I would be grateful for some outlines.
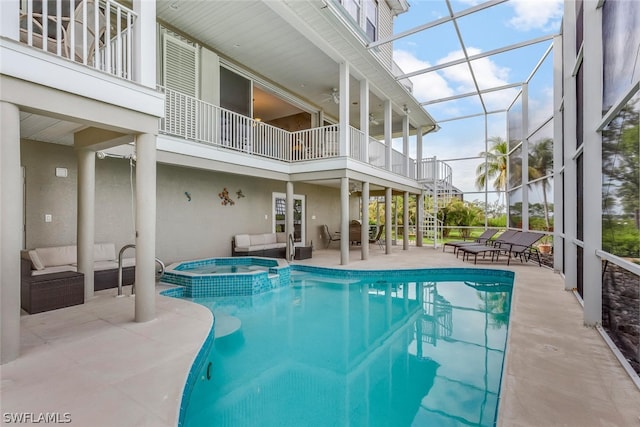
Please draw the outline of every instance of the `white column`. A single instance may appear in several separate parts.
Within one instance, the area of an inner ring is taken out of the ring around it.
[[[341,237],[340,241],[341,257],[341,265],[347,265],[349,262],[349,244],[350,246],[349,237],[349,178],[342,177],[340,181],[341,186],[340,189],[340,210],[341,222],[340,227]]]
[[[340,118],[339,139],[339,156],[350,156],[350,131],[349,122],[350,124],[349,111],[350,106],[349,103],[349,64],[343,61],[340,65],[340,72],[339,81],[340,85],[339,92],[339,114]]]
[[[363,133],[363,137],[364,143],[362,157],[365,162],[369,163],[369,140],[370,136],[369,131],[369,117],[370,113],[369,106],[370,101],[369,98],[369,81],[365,79],[360,81],[360,129]]]
[[[438,220],[438,202],[439,204],[438,195],[438,185],[439,171],[437,158],[435,155],[433,158],[433,186],[432,195],[433,217],[434,231],[433,245],[434,249],[438,249],[438,231],[439,227]]]
[[[423,142],[422,127],[418,127],[416,133],[416,161],[417,167],[416,174],[416,178],[419,182],[423,177],[424,173],[423,172]]]
[[[577,103],[576,98],[576,80],[572,73],[576,62],[575,11],[575,4],[571,2],[566,2],[564,9],[563,29],[564,47],[563,52],[564,68],[564,135],[563,139],[564,149],[564,180],[565,184],[564,199],[564,227],[565,239],[564,243],[565,255],[565,290],[571,290],[577,287],[577,248],[575,243],[573,242],[577,235],[576,224],[577,220],[576,213],[577,195],[576,176],[576,163],[573,157],[576,150]],[[556,212],[559,218],[561,213]]]
[[[422,190],[420,194],[416,196],[417,200],[416,205],[416,247],[423,247],[423,233],[424,211],[424,193]]]
[[[409,223],[409,192],[405,190],[403,197],[403,250],[409,250],[409,229],[408,231]]]
[[[368,259],[369,251],[369,196],[370,188],[369,182],[362,182],[362,213],[361,242],[361,259],[364,260]]]
[[[583,64],[584,82],[583,89],[584,127],[583,132],[584,140],[583,161],[584,171],[583,175],[584,201],[583,211],[584,247],[583,278],[584,323],[588,326],[602,324],[602,267],[600,259],[596,255],[596,250],[601,249],[602,225],[602,143],[601,134],[597,130],[597,126],[602,118],[603,67],[602,60],[602,32],[586,30],[584,34],[584,60]],[[601,19],[602,9],[596,9],[596,2],[584,2],[584,29],[602,28]]]
[[[20,0],[2,0],[0,3],[0,36],[1,36],[15,40],[19,40],[20,6]]]
[[[553,267],[555,272],[563,272],[564,245],[559,233],[563,233],[565,225],[563,223],[561,229],[562,217],[562,213],[564,210],[564,188],[562,180],[563,175],[560,171],[562,170],[563,160],[562,156],[563,150],[563,114],[560,108],[563,99],[562,86],[563,77],[562,72],[562,66],[563,60],[562,55],[563,49],[562,36],[555,36],[553,50],[554,72],[554,147],[553,151],[554,179],[553,183],[554,191],[554,212],[558,214],[555,218],[554,224],[553,257]]]
[[[404,163],[403,167],[404,171],[404,176],[411,177],[409,169],[410,162],[409,153],[409,118],[406,111],[402,122],[403,130],[402,128],[403,142],[403,147]]]
[[[21,272],[20,257],[22,230],[21,205],[22,207],[22,184],[20,162],[20,121],[19,110],[16,105],[0,101],[0,365],[9,362],[19,357],[20,347],[20,282]]]
[[[290,244],[290,236],[294,236],[294,191],[293,182],[289,181],[286,184],[286,212],[285,219],[286,217],[285,229],[287,238],[286,253],[286,259],[291,260],[295,250]]]
[[[155,245],[156,219],[156,136],[151,134],[141,134],[136,137],[136,154],[137,158],[136,169],[136,261],[135,284],[136,288],[135,313],[135,322],[144,322],[153,320],[155,316]]]
[[[418,197],[417,195],[416,227],[416,246],[421,247],[423,246],[423,234],[424,212],[424,193],[422,190]],[[423,142],[422,127],[418,127],[416,133],[416,165],[417,163],[416,178],[419,182],[424,178],[423,164]]]
[[[392,188],[388,186],[385,190],[385,254],[391,254],[392,243],[391,239],[392,235],[392,231],[391,227],[392,221],[392,209],[391,205],[392,197]]]
[[[528,83],[522,83],[522,93],[521,97],[522,101],[522,151],[521,163],[522,165],[521,171],[522,183],[522,207],[521,211],[522,225],[522,230],[525,231],[529,230],[529,212],[528,205],[529,201],[528,192],[528,183],[529,179],[528,172],[528,155],[529,151],[528,146]]]
[[[77,253],[78,271],[84,273],[84,288],[85,302],[94,296],[94,250],[93,250],[95,238],[95,152],[87,148],[77,148],[77,155],[78,166],[77,195]]]
[[[384,141],[386,150],[385,151],[385,169],[390,170],[392,169],[392,115],[391,104],[388,99],[384,101]]]
[[[133,53],[132,57],[134,62],[133,67],[134,80],[143,85],[155,89],[156,83],[156,1],[142,0],[133,0],[133,10],[138,15],[134,26]]]

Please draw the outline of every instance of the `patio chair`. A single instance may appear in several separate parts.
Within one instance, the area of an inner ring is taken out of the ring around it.
[[[324,224],[323,227],[324,232],[327,238],[327,243],[325,247],[326,248],[328,248],[332,241],[333,242],[338,242],[341,240],[340,235],[341,234],[337,233],[332,234],[329,230],[329,229],[328,225]]]
[[[492,241],[488,244],[474,244],[457,247],[456,258],[462,251],[463,255],[463,260],[469,259],[469,254],[474,254],[474,264],[476,263],[478,254],[483,254],[483,258],[488,253],[490,253],[493,261],[495,256],[496,261],[500,253],[506,251],[511,245],[519,242],[521,232],[513,230],[507,230],[501,234],[498,238]]]
[[[499,230],[490,228],[484,231],[480,236],[473,240],[461,241],[453,241],[444,243],[443,248],[444,253],[446,246],[452,246],[454,249],[454,254],[460,246],[464,246],[474,244],[486,244]]]
[[[383,224],[379,226],[376,236],[373,238],[369,239],[369,243],[377,243],[381,249],[384,249],[385,240],[384,240],[383,236],[385,224]]]
[[[477,255],[482,252],[485,256],[487,252],[491,253],[492,260],[498,260],[500,253],[504,252],[507,256],[507,265],[509,265],[512,257],[520,257],[522,263],[527,261],[535,255],[541,267],[541,260],[537,248],[533,246],[536,242],[542,238],[544,234],[536,232],[519,232],[511,238],[501,242],[497,243],[497,245],[492,247],[465,247],[458,249],[464,252],[463,260],[466,254],[467,260],[470,253],[474,254],[474,264],[477,264]]]
[[[103,11],[95,0],[86,0],[79,2],[74,12],[73,28],[74,34],[74,41],[72,46],[69,38],[69,44],[68,49],[71,53],[73,59],[77,62],[85,63],[85,58],[87,64],[92,64],[97,50],[104,46],[105,41],[104,36],[106,29],[107,20]],[[84,46],[84,29],[86,26],[86,46]],[[98,21],[96,26],[96,7]],[[70,24],[67,33],[71,31]],[[86,23],[84,20],[86,15]]]

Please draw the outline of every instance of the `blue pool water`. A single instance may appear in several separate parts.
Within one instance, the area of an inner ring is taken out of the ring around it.
[[[251,296],[185,298],[209,307],[213,312],[238,317],[242,323],[240,330],[204,346],[185,389],[180,420],[182,426],[411,426],[494,425],[496,420],[510,309],[513,274],[509,272],[475,269],[413,270],[361,272],[292,265],[290,286]]]

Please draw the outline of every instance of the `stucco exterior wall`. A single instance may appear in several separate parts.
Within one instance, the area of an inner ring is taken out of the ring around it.
[[[271,232],[273,223],[272,192],[286,192],[286,183],[273,180],[259,179],[224,173],[158,164],[157,169],[157,219],[156,256],[167,263],[181,260],[231,255],[231,237],[236,234]],[[26,183],[25,200],[26,248],[76,244],[77,199],[77,161],[73,147],[24,140],[21,144],[22,163],[25,168]],[[135,205],[135,192],[132,198],[129,159],[106,158],[96,160],[96,211],[95,242],[114,242],[117,248],[135,241],[132,201]],[[300,183],[294,185],[294,194],[306,195],[306,243],[313,241],[314,247],[323,247],[327,242],[321,239],[321,225],[327,223],[332,231],[338,230],[340,218],[338,214],[340,207],[339,189]],[[226,188],[235,205],[222,205],[219,195]],[[55,167],[65,167],[68,171],[68,178],[55,177]],[[350,218],[358,218],[359,201],[354,198]],[[44,214],[52,214],[52,223],[44,222]],[[242,190],[244,198],[237,198],[237,190]],[[133,173],[133,187],[135,191],[135,167]]]

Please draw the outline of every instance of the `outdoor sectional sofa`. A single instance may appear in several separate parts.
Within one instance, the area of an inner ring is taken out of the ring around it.
[[[276,233],[267,233],[248,235],[250,234],[239,234],[233,237],[232,242],[232,256],[255,256],[281,258],[286,258],[286,248],[287,242],[286,237],[286,233],[282,232]]]
[[[21,307],[28,313],[32,314],[84,303],[84,274],[77,271],[77,249],[75,245],[38,248],[21,252]],[[118,261],[114,243],[100,243],[94,245],[94,291],[116,287],[118,283]],[[123,258],[123,285],[132,285],[135,278],[135,258]]]

